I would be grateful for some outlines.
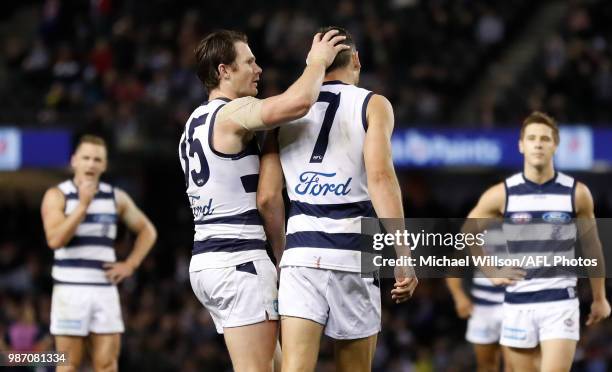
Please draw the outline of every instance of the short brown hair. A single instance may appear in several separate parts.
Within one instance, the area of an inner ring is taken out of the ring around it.
[[[102,146],[106,148],[106,142],[102,137],[94,135],[88,134],[84,134],[86,135],[81,136],[75,147],[75,152],[83,143],[88,143]]]
[[[247,36],[241,32],[229,30],[219,30],[209,34],[201,40],[195,50],[195,54],[197,67],[197,75],[209,92],[220,84],[219,74],[217,68],[219,64],[223,64],[230,65],[234,63],[237,55],[234,43],[239,42],[247,43]]]
[[[331,30],[337,30],[340,32],[336,36],[346,36],[346,39],[338,43],[352,47],[349,49],[343,50],[338,53],[335,58],[332,64],[326,69],[326,73],[328,73],[339,68],[345,67],[350,63],[351,59],[352,53],[355,49],[355,45],[352,37],[350,33],[345,29],[340,27],[334,26],[330,26],[322,28],[317,32],[321,33],[321,37]]]
[[[542,124],[547,126],[552,129],[554,142],[558,145],[560,141],[559,134],[559,129],[555,120],[550,116],[545,113],[537,111],[534,111],[523,121],[520,133],[520,137],[522,140],[526,127],[531,124]]]

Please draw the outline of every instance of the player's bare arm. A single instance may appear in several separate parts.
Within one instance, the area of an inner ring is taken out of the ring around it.
[[[118,213],[119,217],[126,225],[130,231],[137,235],[132,251],[126,260],[113,263],[105,264],[106,274],[110,281],[116,284],[133,274],[134,270],[139,266],[151,249],[157,237],[157,233],[155,227],[142,211],[136,205],[126,192],[115,188]]]
[[[599,263],[598,267],[605,267],[601,244],[599,239],[595,222],[594,205],[592,196],[587,186],[582,183],[578,182],[576,186],[575,202],[578,230],[578,235],[581,241],[584,253],[591,258],[596,258]],[[588,326],[597,323],[610,316],[611,309],[605,293],[605,272],[599,275],[595,274],[589,278],[592,293],[593,301],[591,305],[591,311],[587,319],[586,325]]]
[[[322,84],[326,69],[333,61],[338,52],[350,48],[345,45],[339,44],[346,36],[335,36],[338,30],[332,30],[323,35],[319,34],[315,35],[307,60],[307,66],[301,76],[282,94],[264,99],[258,99],[254,97],[241,97],[230,102],[218,111],[215,121],[214,140],[216,149],[228,153],[236,153],[243,149],[246,142],[251,139],[254,131],[270,129],[278,125],[304,116],[316,101]],[[242,63],[255,63],[252,54],[248,60]]]
[[[455,306],[456,313],[460,319],[466,319],[470,317],[473,309],[473,304],[471,300],[464,290],[462,286],[462,278],[450,277],[446,279],[446,283],[450,293],[451,293]]]
[[[480,198],[476,206],[472,209],[468,215],[468,218],[494,218],[502,216],[504,212],[505,200],[506,195],[505,188],[503,183],[498,183],[484,192]]]
[[[403,211],[401,191],[393,165],[391,147],[391,136],[394,125],[393,109],[390,103],[385,97],[378,95],[373,95],[367,107],[366,116],[368,126],[364,146],[364,159],[367,176],[368,191],[378,218],[394,218],[401,226],[393,226],[391,230],[403,230]],[[416,276],[405,267],[396,266],[396,282],[392,291],[392,297],[397,303],[405,301],[410,298],[418,283]],[[397,257],[409,255],[409,248],[401,252],[396,248]]]
[[[79,198],[79,202],[76,208],[68,215],[64,215],[65,202],[65,198],[62,192],[56,187],[48,189],[43,198],[41,208],[41,212],[45,234],[48,246],[53,250],[65,246],[73,237],[77,228],[85,217],[87,209],[93,198],[97,190],[97,185],[91,181],[83,181],[78,185]]]
[[[466,223],[463,228],[465,232],[479,233],[487,229],[490,219],[502,217],[505,209],[506,192],[504,183],[498,183],[484,192],[480,198],[476,206],[472,209],[468,215]],[[482,270],[491,280],[496,285],[510,285],[523,278],[525,274],[524,270],[509,267],[498,270],[491,268],[483,267]],[[481,247],[473,246],[470,249],[472,255],[483,255]]]
[[[277,264],[279,264],[285,244],[285,221],[284,204],[282,196],[283,180],[283,174],[278,151],[278,144],[274,131],[269,131],[266,136],[262,154],[260,161],[260,174],[257,192],[257,207],[264,221],[264,228],[267,239],[274,253]]]
[[[491,218],[495,218],[502,215],[505,202],[505,189],[503,183],[499,183],[488,189],[480,198],[477,204],[468,215],[468,219]],[[456,312],[460,318],[465,319],[471,315],[473,305],[469,297],[465,292],[462,286],[462,282],[461,278],[456,278],[450,277],[446,279],[447,286],[454,300]],[[476,230],[480,231],[483,227],[474,225],[470,227]]]

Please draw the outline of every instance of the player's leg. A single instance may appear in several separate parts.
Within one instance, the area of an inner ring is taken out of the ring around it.
[[[509,361],[508,348],[500,346],[500,352],[502,356],[503,371],[506,372],[514,372],[511,365]],[[537,365],[539,365],[539,358],[536,364]]]
[[[224,338],[231,358],[234,371],[239,372],[271,372],[275,350],[277,342],[277,337],[278,321],[267,320],[256,324],[244,326],[224,328]]]
[[[325,334],[335,339],[335,359],[337,371],[370,371],[376,347],[377,335],[381,327],[381,303],[379,283],[377,273],[371,278],[365,278],[359,273],[334,271],[327,297],[330,307],[330,313],[328,322],[325,329]]]
[[[223,334],[232,362],[235,371],[271,371],[278,331],[277,280],[275,266],[268,260],[256,260],[240,264],[234,267],[207,269],[190,273],[191,284],[195,294],[211,315],[218,333]]]
[[[503,354],[513,371],[538,371],[540,351],[538,346],[539,342],[538,307],[532,304],[519,305],[504,303],[502,309],[503,317],[500,343],[504,348]]]
[[[477,368],[477,372],[496,372],[500,370],[500,365],[501,349],[498,344],[474,344],[474,349],[476,358]]]
[[[281,371],[282,361],[282,352],[281,348],[280,343],[281,342],[277,341],[274,353],[273,367],[273,371],[275,372],[279,372]]]
[[[508,362],[512,370],[512,371],[531,372],[539,372],[540,349],[538,347],[532,348],[524,348],[508,347],[504,347],[505,349],[504,355],[507,356]]]
[[[569,371],[573,361],[575,353],[577,341],[579,340],[579,303],[577,299],[565,301],[559,301],[547,306],[543,306],[538,311],[538,319],[540,327],[541,366],[541,371]]]
[[[121,337],[119,333],[111,334],[98,334],[92,333],[89,337],[90,347],[94,371],[99,372],[111,372],[118,371],[118,362],[120,350]]]
[[[66,365],[58,365],[57,370],[62,372],[77,371],[86,355],[86,338],[89,332],[92,309],[92,297],[90,292],[80,286],[68,285],[54,285],[53,289],[50,319],[51,317],[50,332],[55,338],[56,350],[66,354]]]
[[[541,351],[541,372],[562,372],[570,371],[574,357],[577,343],[575,340],[561,339],[553,339],[549,340],[543,340],[540,345]]]
[[[376,348],[377,335],[372,335],[372,336],[364,338],[352,340],[335,340],[335,359],[336,371],[343,372],[370,372]]]
[[[500,370],[501,347],[499,346],[499,342],[501,335],[502,324],[503,318],[502,314],[503,308],[502,304],[496,305],[484,305],[476,303],[473,307],[471,316],[468,320],[466,335],[466,340],[473,344],[476,358],[477,370],[482,372],[487,371],[495,372]]]
[[[282,372],[292,371],[313,371],[316,365],[318,353],[320,346],[320,340],[324,327],[328,320],[329,306],[325,297],[332,275],[330,270],[290,266],[292,267],[284,267],[281,271],[279,294],[279,312],[281,316]]]
[[[107,286],[109,287],[92,288],[90,291],[92,295],[92,314],[89,327],[90,334],[88,338],[91,354],[93,367],[95,371],[117,371],[121,339],[121,335],[124,331],[124,327],[118,290],[116,286]]]
[[[65,353],[67,363],[64,365],[58,365],[56,370],[59,372],[74,372],[78,371],[83,359],[85,352],[85,337],[77,336],[55,336],[56,350],[61,353]]]
[[[316,364],[320,345],[320,341],[323,330],[323,325],[314,321],[297,317],[283,316],[281,320],[282,346],[282,372],[307,372],[314,371]]]

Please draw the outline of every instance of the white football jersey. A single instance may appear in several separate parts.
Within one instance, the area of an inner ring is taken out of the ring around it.
[[[577,237],[577,230],[574,221],[575,216],[574,203],[575,179],[558,171],[554,178],[547,182],[540,185],[527,180],[521,172],[506,179],[505,183],[506,193],[506,204],[503,229],[508,248],[509,258],[521,259],[526,256],[535,257],[547,256],[553,263],[553,256],[564,256],[569,259],[573,259],[575,255],[575,245]],[[512,300],[515,293],[531,292],[528,302],[538,302],[545,300],[553,290],[564,290],[570,288],[570,297],[574,296],[573,289],[577,281],[575,275],[568,274],[567,276],[558,274],[553,276],[544,274],[546,270],[554,269],[554,267],[546,267],[545,263],[536,261],[523,267],[527,272],[526,278],[506,288],[506,301]]]
[[[100,182],[97,191],[87,209],[84,220],[79,224],[72,239],[63,247],[54,250],[54,262],[52,270],[52,276],[56,284],[93,285],[111,286],[112,284],[105,275],[104,263],[116,262],[114,243],[117,233],[117,222],[118,216],[114,188],[108,183]],[[79,203],[78,189],[72,180],[67,180],[58,185],[65,198],[64,214],[68,215],[72,213]]]
[[[256,192],[259,174],[259,149],[255,137],[241,153],[231,155],[223,154],[212,148],[213,129],[216,113],[230,100],[219,98],[205,103],[197,108],[189,118],[179,144],[179,156],[185,179],[186,190],[193,216],[195,229],[190,272],[198,271],[203,269],[228,267],[259,259],[268,259],[265,249],[265,236],[262,220],[256,208]]]
[[[324,82],[317,101],[305,116],[279,128],[278,133],[279,152],[289,197],[291,201],[287,230],[286,246],[280,266],[301,266],[355,272],[361,272],[361,251],[368,246],[362,245],[361,222],[362,217],[374,217],[375,213],[368,193],[363,151],[366,129],[366,114],[367,104],[373,93],[364,89],[337,81]]]

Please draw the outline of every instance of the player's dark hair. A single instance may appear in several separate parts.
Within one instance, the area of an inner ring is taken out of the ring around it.
[[[559,129],[557,124],[555,120],[550,116],[545,113],[537,111],[534,111],[523,121],[520,133],[520,137],[522,140],[526,127],[531,124],[542,124],[547,126],[552,129],[554,142],[558,145],[560,141],[559,134]]]
[[[75,152],[82,144],[87,143],[102,146],[106,148],[106,142],[102,137],[94,135],[88,134],[84,134],[86,135],[81,136],[78,141],[75,147]]]
[[[218,67],[221,64],[232,65],[235,61],[237,54],[234,44],[236,42],[243,42],[247,43],[247,36],[241,32],[229,30],[218,30],[209,34],[201,40],[195,49],[195,53],[198,77],[209,91],[217,87],[220,82]]]
[[[332,64],[326,69],[326,74],[340,68],[347,66],[350,63],[352,54],[355,50],[355,45],[352,37],[350,33],[345,29],[340,27],[334,26],[329,26],[327,27],[321,28],[318,32],[324,35],[329,31],[333,30],[337,30],[340,32],[336,36],[346,36],[346,39],[337,44],[341,44],[350,46],[350,49],[343,50],[338,53],[335,58]]]

